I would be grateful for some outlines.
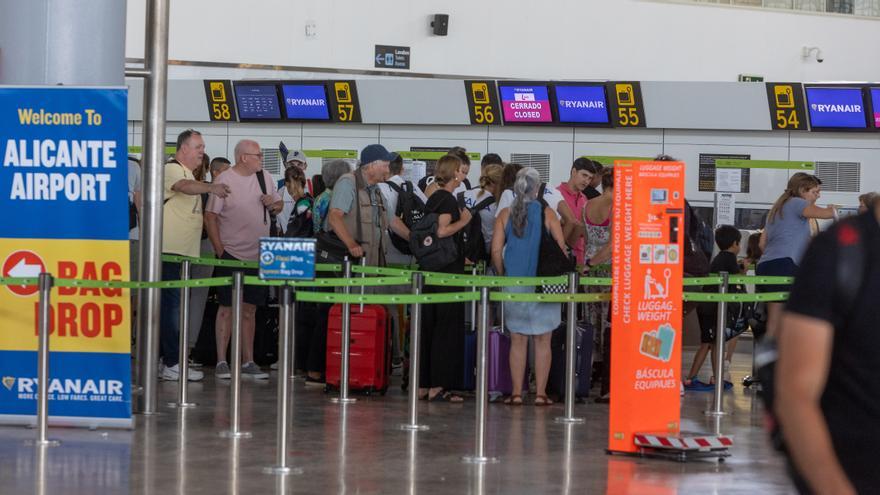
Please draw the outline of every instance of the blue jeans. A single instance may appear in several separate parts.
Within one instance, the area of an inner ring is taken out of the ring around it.
[[[180,327],[179,322],[180,300],[180,289],[161,289],[160,332],[160,356],[166,367],[173,367],[179,363],[179,335]],[[180,263],[162,261],[162,281],[180,280]]]

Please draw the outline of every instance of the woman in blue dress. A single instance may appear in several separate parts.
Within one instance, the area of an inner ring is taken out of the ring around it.
[[[536,199],[541,183],[540,176],[536,169],[528,167],[518,171],[513,190],[515,198],[512,206],[501,211],[496,219],[492,244],[492,259],[494,268],[499,275],[515,277],[528,277],[536,275],[538,264],[542,231],[546,228],[563,251],[566,251],[561,225],[552,208],[546,208]],[[511,334],[511,347],[509,359],[514,392],[504,403],[512,405],[521,405],[524,401],[519,393],[523,388],[528,340],[530,336],[534,337],[535,352],[536,406],[545,406],[553,403],[545,394],[551,360],[551,332],[559,326],[561,319],[561,309],[558,303],[509,302],[505,304],[505,323]],[[509,287],[504,291],[524,293],[534,292],[534,287]]]

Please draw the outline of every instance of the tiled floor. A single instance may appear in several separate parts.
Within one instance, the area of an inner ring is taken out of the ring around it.
[[[195,494],[344,493],[375,494],[418,493],[461,494],[605,493],[609,494],[738,493],[791,493],[782,460],[768,447],[762,427],[762,410],[755,395],[738,385],[724,396],[724,408],[732,414],[719,421],[720,430],[736,438],[731,457],[725,462],[703,461],[681,463],[662,460],[609,456],[605,452],[608,407],[591,403],[577,406],[576,413],[586,418],[586,424],[562,426],[552,420],[562,413],[562,404],[547,408],[524,407],[514,408],[490,403],[487,451],[501,462],[481,467],[460,463],[460,457],[473,452],[474,400],[462,404],[420,403],[421,420],[432,428],[426,432],[410,433],[396,429],[407,418],[406,398],[396,386],[384,397],[360,397],[358,403],[342,407],[331,403],[320,389],[307,388],[296,380],[291,431],[290,463],[304,471],[301,475],[282,477],[263,474],[261,469],[275,462],[275,377],[264,383],[246,382],[242,385],[242,427],[254,434],[251,439],[229,440],[217,436],[227,425],[229,384],[215,382],[210,372],[204,383],[190,384],[192,397],[200,407],[182,411],[164,408],[162,414],[150,417],[137,416],[135,431],[95,431],[53,428],[50,435],[64,442],[57,448],[37,449],[24,443],[35,435],[33,429],[0,427],[0,492],[4,494],[101,494],[120,493]],[[710,392],[691,392],[682,401],[682,425],[684,430],[713,431],[716,425],[702,413],[713,400]],[[750,370],[750,354],[736,354],[733,375],[737,381]],[[176,383],[160,383],[162,403],[175,397]],[[690,365],[690,353],[686,353],[684,364]]]

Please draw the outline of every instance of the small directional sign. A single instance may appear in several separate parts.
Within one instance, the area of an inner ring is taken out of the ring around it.
[[[260,238],[260,254],[259,275],[262,280],[313,280],[315,276],[315,239],[299,238]]]
[[[375,45],[375,55],[374,62],[376,68],[405,69],[410,69],[410,59],[411,51],[410,47],[402,46]]]

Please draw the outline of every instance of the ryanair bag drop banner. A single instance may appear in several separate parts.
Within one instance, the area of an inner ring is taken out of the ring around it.
[[[633,435],[638,433],[661,434],[678,433],[680,418],[680,383],[682,320],[682,295],[684,220],[684,164],[679,162],[640,162],[616,161],[614,167],[614,200],[612,234],[613,249],[612,268],[612,305],[611,378],[608,451],[634,452]]]
[[[34,277],[45,271],[57,278],[99,280],[129,280],[129,242],[127,150],[127,89],[117,88],[33,87],[0,87],[0,234],[0,260],[3,277]],[[50,425],[131,427],[130,295],[128,290],[87,288],[55,287],[51,294],[50,347],[48,393]],[[38,288],[0,285],[0,424],[34,424],[38,394],[37,365],[38,328],[37,324]]]

